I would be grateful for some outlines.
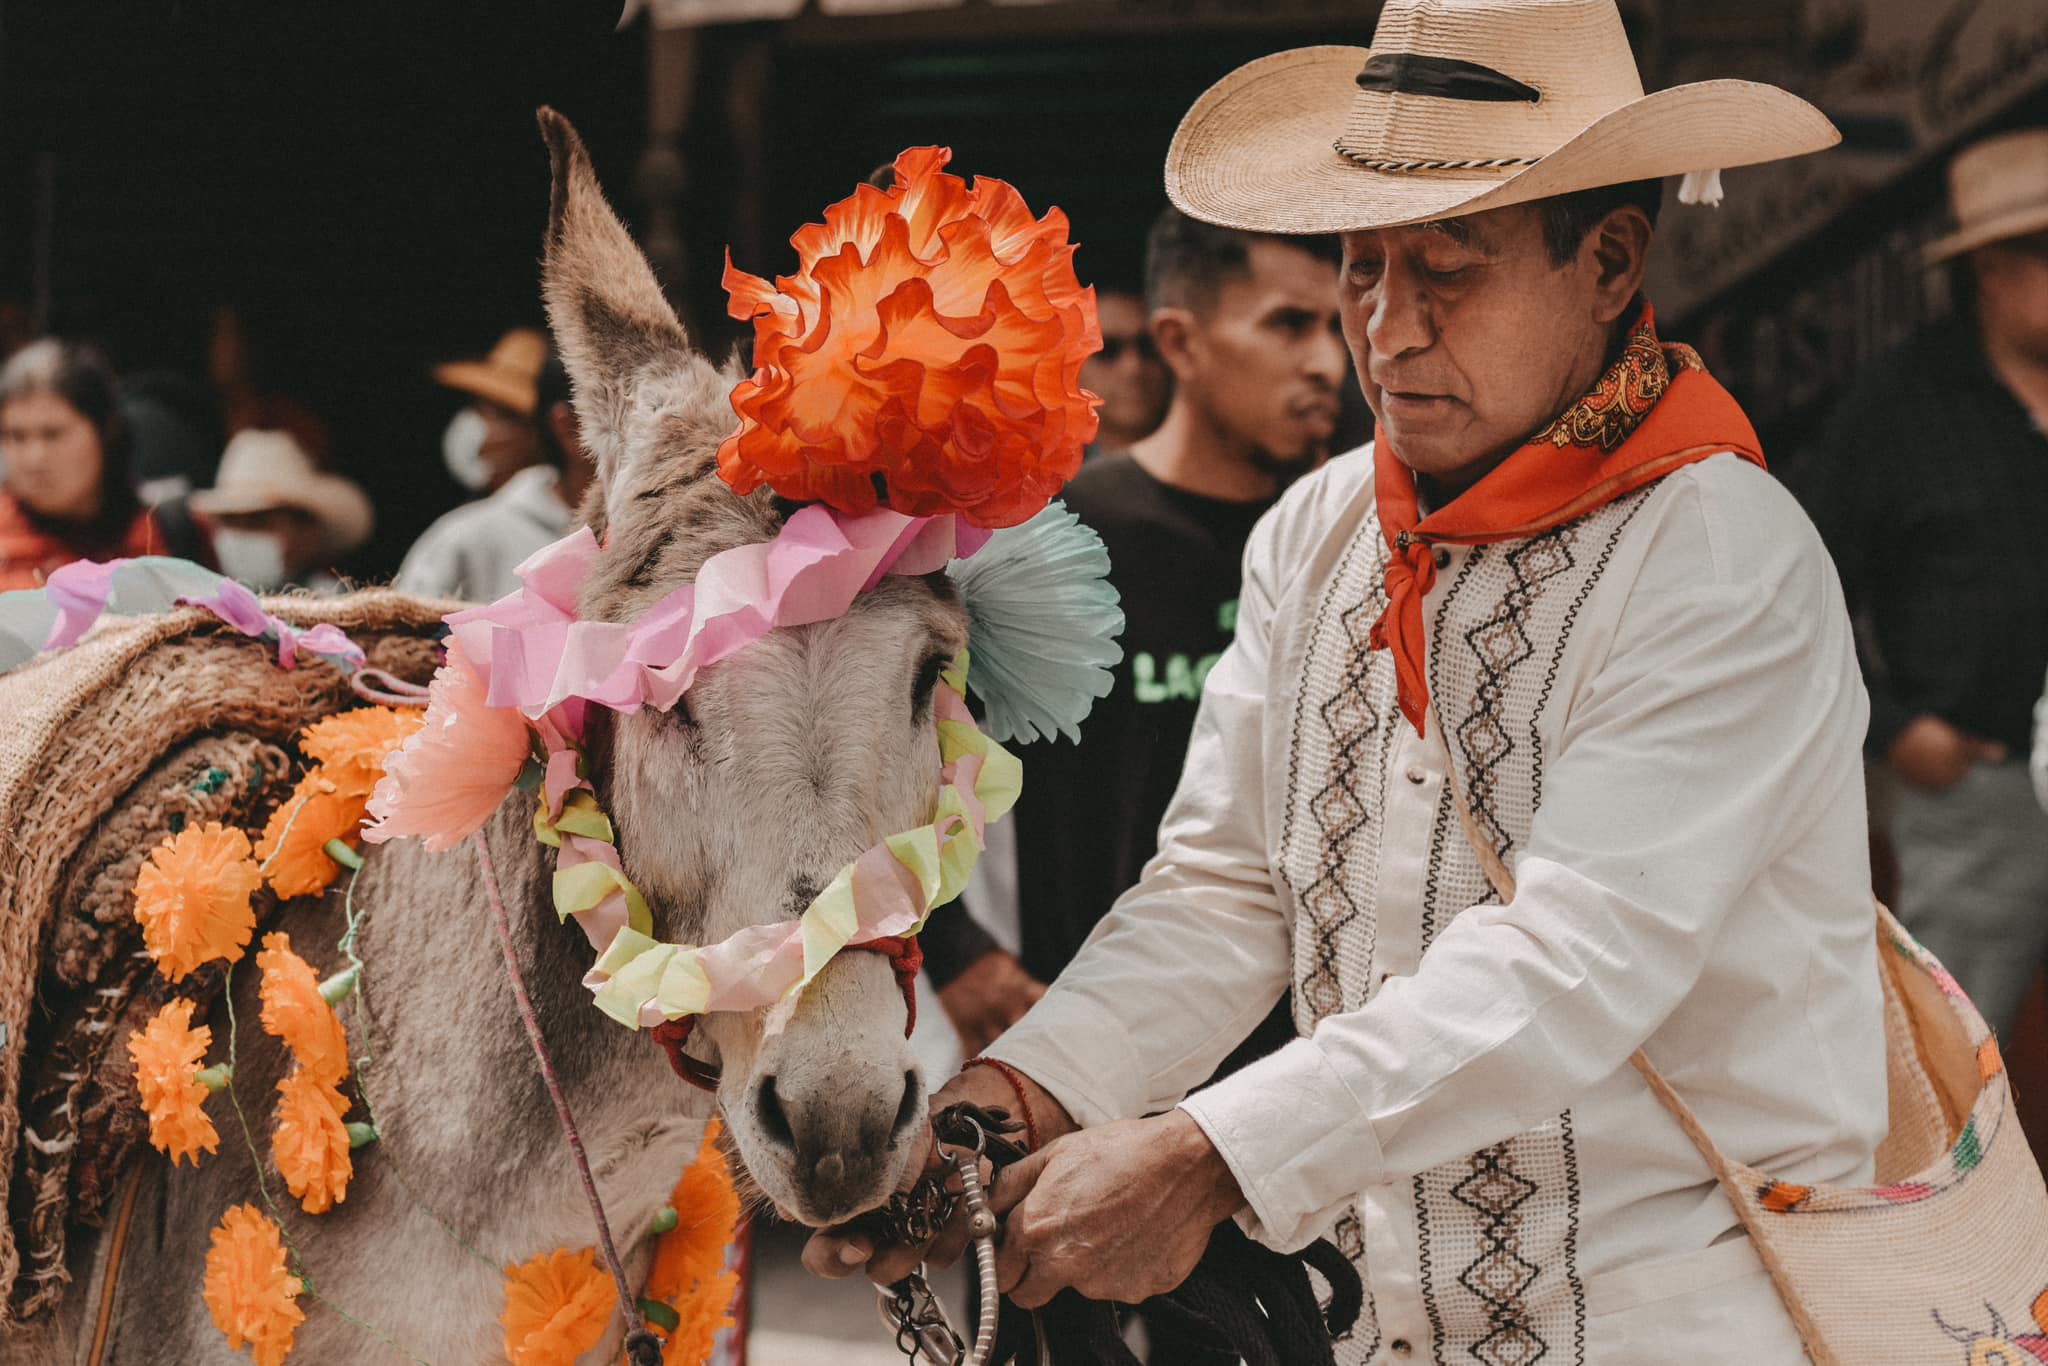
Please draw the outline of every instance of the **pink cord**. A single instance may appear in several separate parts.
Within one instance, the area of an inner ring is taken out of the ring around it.
[[[428,703],[428,688],[400,679],[382,670],[364,667],[351,676],[350,685],[356,695],[367,700],[385,705],[425,707]]]
[[[629,1361],[658,1366],[661,1352],[660,1341],[642,1327],[636,1301],[622,1268],[576,1124],[566,1101],[524,982],[485,834],[481,829],[472,837],[478,851],[484,885],[493,913],[515,1001],[545,1084],[566,1137],[591,1210],[604,1260],[617,1288],[621,1315],[627,1327],[626,1349]]]

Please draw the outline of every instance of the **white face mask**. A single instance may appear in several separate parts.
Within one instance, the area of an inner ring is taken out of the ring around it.
[[[449,472],[463,488],[480,492],[489,486],[491,473],[480,452],[488,431],[485,417],[473,407],[466,407],[454,415],[445,429],[442,440],[444,462]]]
[[[282,539],[273,533],[222,527],[214,533],[213,546],[223,573],[256,591],[269,591],[283,586],[288,578]]]

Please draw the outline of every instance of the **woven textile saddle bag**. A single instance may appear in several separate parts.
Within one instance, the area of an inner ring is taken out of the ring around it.
[[[1991,1031],[1952,976],[1873,899],[1883,993],[1889,1102],[1888,1131],[1876,1154],[1875,1186],[1792,1185],[1728,1158],[1641,1049],[1629,1061],[1698,1149],[1736,1212],[1816,1366],[2029,1366],[2048,1361],[2048,1190],[2017,1119],[2009,1081]],[[1467,839],[1503,905],[1514,899],[1514,877],[1478,832],[1440,738],[1440,754]]]
[[[275,644],[248,638],[200,609],[184,608],[152,616],[109,617],[85,640],[0,676],[0,947],[0,1274],[0,1362],[14,1360],[10,1329],[56,1311],[82,1267],[70,1253],[78,1230],[109,1226],[132,1162],[147,1148],[147,1129],[124,1041],[160,1003],[132,910],[136,871],[152,847],[189,823],[213,820],[260,828],[306,767],[294,744],[302,727],[360,702],[340,669],[309,655],[282,669]],[[376,589],[337,598],[266,599],[264,610],[303,630],[323,621],[346,631],[376,669],[420,683],[434,670],[440,616],[452,606]],[[201,971],[182,993],[201,999],[218,988],[219,974]],[[258,920],[276,908],[275,896],[257,892]]]

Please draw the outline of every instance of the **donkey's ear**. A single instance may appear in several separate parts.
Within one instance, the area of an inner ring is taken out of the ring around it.
[[[552,194],[544,251],[543,292],[552,331],[570,378],[583,441],[596,459],[601,487],[611,489],[625,462],[631,393],[654,370],[675,371],[691,364],[686,332],[661,291],[651,267],[605,199],[584,144],[569,121],[551,108],[541,107],[537,119],[551,158]]]

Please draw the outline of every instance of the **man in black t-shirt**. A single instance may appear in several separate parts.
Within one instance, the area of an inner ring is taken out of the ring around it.
[[[1113,690],[1085,720],[1082,742],[1044,741],[1022,749],[1027,781],[1015,814],[1021,954],[1013,959],[959,912],[935,917],[923,934],[928,964],[945,1008],[972,1052],[1021,1015],[1069,960],[1156,850],[1157,830],[1178,781],[1206,672],[1233,637],[1243,549],[1253,525],[1292,480],[1314,469],[1328,454],[1348,362],[1339,326],[1336,239],[1261,236],[1204,225],[1168,209],[1148,239],[1146,291],[1152,337],[1175,378],[1175,394],[1162,425],[1127,451],[1092,460],[1063,493],[1068,506],[1104,539],[1127,621]],[[1294,1033],[1284,1010],[1277,1010],[1226,1068],[1276,1047]]]

